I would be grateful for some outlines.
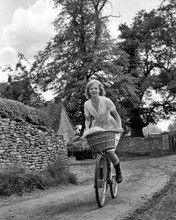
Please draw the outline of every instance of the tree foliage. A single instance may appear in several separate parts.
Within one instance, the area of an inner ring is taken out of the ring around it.
[[[120,48],[128,54],[130,59],[130,63],[128,71],[136,80],[137,94],[139,102],[134,106],[130,99],[125,99],[123,105],[125,105],[127,109],[129,118],[129,125],[132,129],[132,136],[142,136],[142,128],[146,126],[150,123],[157,123],[159,119],[163,118],[164,119],[168,118],[176,109],[176,73],[175,75],[176,67],[176,40],[175,36],[176,30],[175,20],[176,10],[176,5],[175,1],[168,1],[164,0],[158,9],[147,12],[143,10],[138,13],[134,19],[132,25],[128,26],[125,24],[120,25],[119,29],[121,32],[120,39],[123,40],[120,44]],[[152,95],[154,90],[159,97],[159,99]]]
[[[36,56],[36,60],[32,68],[34,82],[45,90],[49,89],[53,89],[57,95],[63,98],[65,106],[74,125],[80,124],[84,124],[83,111],[83,105],[86,100],[84,94],[85,86],[87,82],[91,77],[95,77],[102,81],[107,90],[107,95],[112,97],[115,103],[124,98],[126,93],[132,97],[135,96],[133,85],[133,78],[128,73],[124,74],[126,71],[126,67],[128,64],[126,54],[116,46],[110,36],[107,28],[108,16],[103,16],[103,11],[108,2],[107,0],[58,0],[54,0],[55,6],[61,6],[62,8],[54,23],[56,34],[53,39],[51,39],[46,48]],[[124,113],[123,106],[119,109]]]
[[[56,96],[62,99],[72,121],[75,126],[82,124],[82,129],[84,129],[84,113],[83,105],[86,99],[84,94],[85,86],[88,80],[94,77],[100,80],[104,85],[106,90],[107,96],[113,100],[119,112],[123,119],[123,123],[128,125],[131,129],[132,136],[143,136],[142,129],[151,123],[155,124],[161,119],[168,119],[172,113],[176,111],[176,21],[176,4],[174,0],[163,0],[160,6],[156,9],[149,12],[142,10],[135,16],[131,25],[123,24],[119,25],[120,35],[116,42],[112,39],[107,28],[108,20],[109,16],[104,16],[104,9],[108,4],[108,0],[53,0],[55,7],[61,7],[59,14],[53,23],[57,34],[49,41],[45,49],[37,54],[34,62],[30,71],[26,71],[25,66],[18,63],[17,67],[21,70],[19,78],[32,78],[34,84],[45,91],[50,89],[54,90]]]
[[[19,53],[18,56],[18,61],[15,66],[15,68],[10,67],[12,66],[7,66],[4,68],[2,68],[2,71],[10,73],[8,78],[8,82],[4,87],[4,88],[1,92],[1,97],[4,98],[15,100],[23,103],[26,104],[29,102],[31,94],[34,94],[34,90],[30,82],[31,78],[29,69],[28,71],[27,69],[26,62],[28,62],[24,56],[24,55]],[[38,95],[35,92],[36,96]],[[25,65],[24,63],[25,60]]]

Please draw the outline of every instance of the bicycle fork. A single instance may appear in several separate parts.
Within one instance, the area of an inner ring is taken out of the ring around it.
[[[107,170],[108,174],[107,172],[108,184],[109,184],[113,182],[112,177],[112,167],[113,165],[109,159],[108,157],[107,159]]]
[[[112,173],[111,170],[112,172],[112,167],[113,165],[108,156],[106,156],[108,155],[102,152],[100,152],[100,153],[106,161],[107,165],[107,181],[108,185],[110,183],[112,183]],[[103,173],[103,169],[102,167],[102,171]]]

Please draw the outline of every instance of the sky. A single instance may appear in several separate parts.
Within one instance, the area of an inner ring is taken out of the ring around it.
[[[14,65],[18,59],[17,57],[18,53],[22,53],[26,57],[29,62],[32,62],[34,58],[38,51],[45,48],[47,42],[55,35],[54,28],[52,23],[56,17],[59,12],[59,7],[58,9],[54,9],[52,0],[0,0],[0,66],[10,65]],[[162,0],[111,0],[106,12],[106,13],[111,15],[118,16],[112,18],[109,24],[109,29],[112,36],[114,37],[118,36],[118,25],[125,22],[129,25],[132,21],[138,11],[143,10],[149,11],[158,7],[161,1]],[[8,77],[7,73],[0,72],[0,82],[6,82]],[[161,127],[167,128],[167,125],[161,123]]]
[[[59,11],[59,9],[53,9],[53,0],[0,0],[0,66],[2,66],[16,63],[17,59],[17,54],[22,53],[31,62],[38,51],[44,49],[48,41],[55,35],[54,28],[52,23]],[[140,10],[144,9],[148,11],[159,6],[160,0],[111,0],[109,5],[107,9],[107,14],[118,16],[118,18],[113,18],[109,24],[109,28],[113,37],[117,36],[119,31],[117,31],[119,23],[125,23],[130,24],[136,13]],[[6,73],[0,73],[0,81],[6,81],[8,77]]]

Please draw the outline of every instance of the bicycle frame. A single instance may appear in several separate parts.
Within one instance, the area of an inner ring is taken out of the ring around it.
[[[112,174],[112,170],[113,166],[108,156],[106,151],[102,151],[98,153],[97,153],[96,157],[95,176],[95,190],[96,200],[99,207],[103,207],[105,202],[106,194],[106,192],[109,186],[110,186],[110,190],[112,198],[116,198],[118,186],[115,179],[115,174],[116,173]]]

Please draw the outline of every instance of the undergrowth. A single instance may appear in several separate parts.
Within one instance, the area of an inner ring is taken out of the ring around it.
[[[76,175],[68,171],[61,161],[60,160],[56,160],[56,161],[48,166],[45,170],[41,171],[34,170],[30,170],[19,165],[14,165],[16,164],[1,169],[0,172],[0,196],[9,196],[14,194],[21,195],[26,192],[31,192],[37,189],[42,190],[49,189],[49,188],[58,186],[64,184],[64,185],[69,183],[73,184],[77,184],[77,179]]]

